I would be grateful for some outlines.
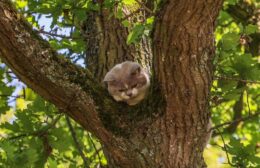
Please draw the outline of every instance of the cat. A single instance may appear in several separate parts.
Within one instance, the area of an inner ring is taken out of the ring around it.
[[[129,61],[125,61],[125,62],[115,65],[105,76],[103,81],[107,83],[108,89],[109,94],[117,101],[121,101],[125,102],[129,105],[132,106],[137,104],[142,101],[145,97],[148,91],[150,85],[150,81],[148,72],[139,65],[138,63]]]

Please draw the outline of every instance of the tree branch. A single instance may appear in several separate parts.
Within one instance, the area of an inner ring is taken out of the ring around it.
[[[117,111],[115,105],[112,109],[110,106],[113,102],[111,98],[107,95],[105,90],[95,80],[90,72],[73,64],[53,51],[47,42],[43,40],[21,16],[12,7],[10,1],[4,0],[0,0],[0,37],[0,56],[2,60],[17,76],[23,82],[37,93],[57,106],[61,110],[66,113],[79,123],[86,129],[90,130],[96,134],[100,138],[101,134],[106,137],[109,133],[104,128],[102,123],[99,118],[98,109],[110,108],[108,111],[112,110]],[[96,104],[98,104],[102,107],[97,108]],[[101,96],[104,99],[100,99]]]
[[[122,149],[118,149],[118,142],[122,143],[120,137],[125,137],[129,136],[131,131],[137,127],[133,124],[133,119],[138,114],[145,114],[145,110],[144,106],[152,107],[147,104],[144,104],[133,107],[126,106],[124,103],[116,103],[109,95],[106,89],[100,85],[96,76],[94,77],[89,71],[74,64],[62,56],[58,55],[50,46],[47,42],[42,39],[13,7],[9,0],[0,0],[0,55],[1,59],[17,76],[17,77],[38,94],[55,105],[61,111],[69,116],[82,126],[86,130],[94,134],[102,142],[104,149],[109,150],[110,155],[119,160],[126,160],[128,154]],[[112,38],[103,38],[104,45],[112,43],[114,47],[104,47],[109,50],[102,52],[100,59],[99,66],[103,67],[99,74],[99,80],[116,61],[112,59],[116,57],[117,61],[124,60],[133,54],[131,47],[124,45],[126,43],[125,39],[120,36],[123,32],[126,38],[127,34],[126,29],[121,30],[114,27],[120,24],[119,22],[113,23],[108,17],[105,23],[109,23],[108,28],[109,32],[103,32],[106,36],[113,37],[121,39],[115,43]],[[119,48],[120,54],[115,54],[115,48]],[[108,59],[106,59],[107,56],[112,56]],[[102,28],[103,22],[100,20]],[[19,136],[27,136],[27,134]],[[108,35],[111,31],[113,33]]]
[[[250,115],[246,117],[242,117],[242,118],[236,120],[223,123],[215,126],[210,129],[213,130],[226,126],[230,125],[234,123],[240,123],[240,122],[252,119],[257,116],[260,115],[260,112],[256,112],[255,114]]]
[[[123,21],[133,16],[143,10],[140,8],[139,8],[129,14],[124,16],[124,17],[119,20],[122,21]]]
[[[244,96],[244,89],[242,88],[246,87],[246,83],[241,82],[239,81],[236,88],[239,89],[243,89],[240,94],[240,96],[239,100],[236,101],[233,107],[233,121],[236,120],[240,119],[242,116],[242,112],[244,108],[244,100],[243,102]],[[233,123],[229,125],[230,126],[226,128],[225,131],[229,132],[231,134],[235,132],[239,123]]]
[[[64,117],[66,118],[66,121],[68,126],[71,133],[71,135],[75,144],[75,146],[78,151],[80,155],[83,160],[84,164],[84,167],[88,168],[90,166],[88,166],[90,162],[85,156],[83,152],[82,148],[78,141],[76,133],[72,125],[68,116]]]
[[[236,78],[224,76],[215,76],[216,79],[230,80],[235,81],[246,83],[256,84],[260,84],[260,81],[248,80],[247,80]]]
[[[100,149],[101,149],[103,148],[97,149],[97,148],[89,132],[87,133],[88,135],[88,137],[95,151],[95,154],[93,156],[94,158],[96,154],[97,155],[99,160],[100,165],[101,163],[101,158],[99,153]]]
[[[236,167],[238,166],[236,165],[235,165],[230,161],[227,149],[227,145],[226,144],[223,136],[219,130],[217,129],[216,129],[219,133],[221,137],[221,139],[223,143],[223,148],[226,154],[227,160],[229,165]]]
[[[248,111],[249,115],[251,115],[251,110],[249,102],[249,97],[248,90],[246,90],[246,99]]]
[[[154,16],[154,12],[150,9],[142,2],[138,0],[134,0],[143,8],[145,8],[143,9],[149,13],[149,14],[153,14]]]
[[[49,32],[42,30],[34,30],[37,32],[41,34],[44,34],[52,36],[57,37],[68,39],[83,39],[80,37],[75,37],[63,35],[58,34]]]
[[[10,95],[0,94],[0,97],[9,97],[17,99],[18,98],[22,98],[20,97],[24,98],[24,96],[22,95],[14,96]]]

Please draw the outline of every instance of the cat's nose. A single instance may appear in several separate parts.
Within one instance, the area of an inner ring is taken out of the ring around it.
[[[132,96],[132,92],[127,92],[126,95],[130,97]]]

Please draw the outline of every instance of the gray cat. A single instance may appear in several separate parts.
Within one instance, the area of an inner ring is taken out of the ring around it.
[[[108,86],[108,91],[113,98],[117,101],[123,101],[132,106],[137,104],[144,99],[148,91],[150,84],[149,74],[137,63],[135,62],[128,61],[121,63],[114,66],[106,75],[103,82],[107,82]]]

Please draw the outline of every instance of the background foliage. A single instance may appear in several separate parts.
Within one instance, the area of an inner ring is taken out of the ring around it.
[[[212,113],[213,127],[213,137],[204,154],[207,163],[210,168],[225,167],[260,167],[260,82],[260,18],[259,9],[260,3],[255,0],[225,0],[223,8],[217,21],[217,28],[215,32],[216,40],[216,58],[214,62],[216,70],[214,81],[212,88],[210,105]],[[0,167],[81,167],[92,167],[105,166],[106,162],[101,145],[93,136],[63,114],[52,105],[44,100],[23,84],[16,77],[4,64],[0,64]],[[86,12],[99,10],[98,6],[89,0],[70,1],[66,0],[17,0],[13,2],[19,11],[36,30],[40,34],[50,43],[53,48],[75,63],[85,67],[85,43],[80,33],[83,22],[86,18]],[[116,5],[117,9],[114,13],[115,17],[122,21],[123,25],[131,30],[127,40],[128,45],[136,43],[143,37],[149,37],[154,19],[153,14],[158,6],[158,0],[154,4],[154,10],[147,9],[151,14],[149,18],[135,21],[129,21],[123,11],[124,5],[134,13],[139,8],[148,8],[139,4],[142,1],[132,0],[104,0],[104,7],[112,10]]]

